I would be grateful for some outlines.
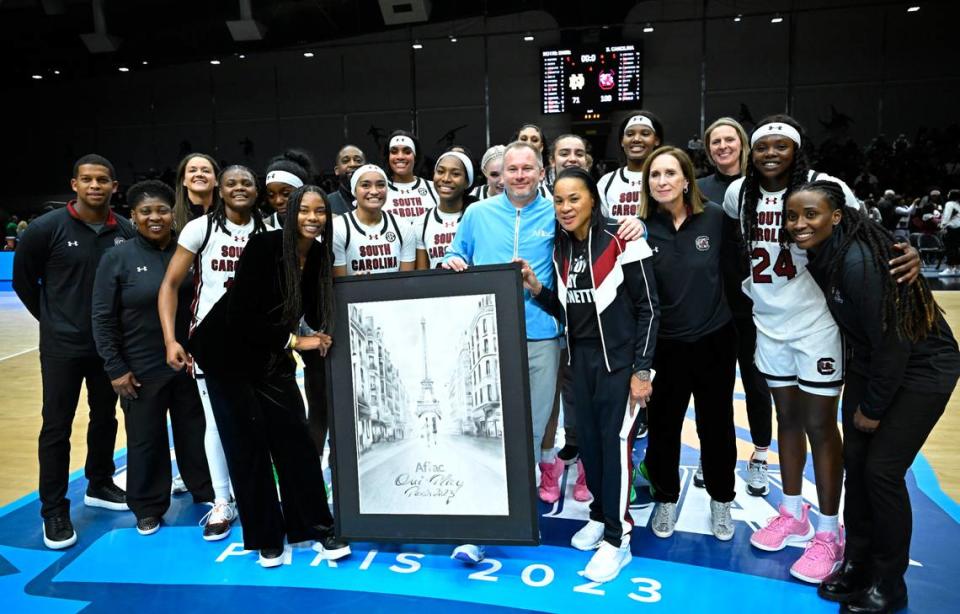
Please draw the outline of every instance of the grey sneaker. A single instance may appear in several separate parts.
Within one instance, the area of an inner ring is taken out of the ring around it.
[[[705,484],[703,475],[702,460],[698,460],[698,466],[696,471],[694,475],[693,482],[694,486],[698,488],[704,488]]]
[[[722,541],[728,541],[733,538],[735,530],[735,526],[731,516],[731,502],[722,503],[711,499],[710,503],[711,521],[711,529],[715,537]]]
[[[652,532],[658,537],[663,538],[668,538],[674,533],[676,521],[676,511],[677,503],[658,503],[655,508],[650,524]]]
[[[176,495],[185,494],[189,492],[189,490],[185,483],[180,474],[178,474],[172,478],[171,494]]]
[[[766,461],[761,461],[749,460],[748,467],[747,493],[753,496],[764,496],[769,493],[768,476],[768,466]]]

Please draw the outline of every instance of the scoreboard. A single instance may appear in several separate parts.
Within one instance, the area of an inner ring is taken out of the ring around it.
[[[642,100],[642,51],[632,44],[624,44],[575,49],[569,48],[541,49],[542,112],[546,114],[571,113],[578,119],[602,119],[609,111],[627,108],[640,108]]]

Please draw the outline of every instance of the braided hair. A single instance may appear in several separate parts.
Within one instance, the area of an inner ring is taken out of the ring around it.
[[[753,239],[757,220],[757,205],[761,197],[760,191],[762,175],[753,162],[751,153],[750,162],[744,170],[744,181],[738,206],[743,224],[743,241],[748,257],[752,250]],[[786,219],[785,215],[787,198],[802,185],[807,183],[810,166],[808,159],[801,146],[794,144],[794,159],[789,171],[786,191],[783,197],[784,214],[782,219]],[[783,114],[767,116],[759,122],[757,129],[767,124],[774,123],[781,123],[786,124],[794,128],[800,133],[802,142],[806,138],[802,126],[790,116]],[[786,233],[780,233],[781,246],[785,246]]]
[[[229,236],[230,233],[226,226],[226,206],[222,198],[216,200],[214,205],[207,214],[212,218],[213,225]],[[251,176],[255,187],[258,182],[257,176],[252,170],[245,166],[236,164],[225,167],[218,177],[218,184],[223,187],[223,178],[228,172],[235,171],[245,172]],[[254,228],[251,234],[255,234],[266,231],[267,228],[255,207],[251,209],[251,215],[254,222]]]
[[[845,206],[845,196],[839,185],[832,181],[820,180],[800,185],[794,192],[814,192],[822,196],[833,211],[842,211],[842,216],[839,225],[842,232],[842,238],[838,247],[838,253],[829,268],[829,287],[839,287],[843,276],[845,256],[856,243],[864,250],[867,260],[882,277],[881,304],[882,330],[886,333],[892,326],[899,338],[917,342],[927,337],[936,324],[937,319],[943,310],[936,302],[925,279],[921,278],[910,284],[899,284],[887,273],[889,260],[893,257],[892,246],[895,242],[891,234],[879,224],[871,220],[860,210]],[[863,276],[867,272],[864,267]]]
[[[332,214],[327,197],[322,189],[314,185],[304,185],[291,193],[283,224],[283,244],[282,251],[284,272],[283,303],[282,318],[292,332],[296,331],[301,316],[309,309],[315,309],[316,322],[330,335],[334,324],[333,287],[332,265],[333,261],[332,248],[333,241],[332,228]],[[322,241],[316,246],[321,252],[318,275],[318,289],[319,299],[316,305],[302,305],[302,285],[298,251],[299,229],[298,218],[301,201],[307,193],[317,194],[325,204],[327,218],[322,231]]]

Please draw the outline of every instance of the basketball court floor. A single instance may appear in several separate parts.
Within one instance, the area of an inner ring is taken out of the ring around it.
[[[740,466],[733,514],[738,530],[732,542],[719,542],[709,533],[709,495],[691,484],[699,453],[691,409],[684,430],[682,490],[676,534],[670,539],[658,539],[645,527],[653,507],[647,490],[641,487],[632,511],[637,525],[631,545],[634,559],[616,581],[597,586],[578,575],[590,556],[569,547],[569,539],[587,518],[587,507],[572,498],[575,467],[564,478],[565,497],[555,505],[540,504],[541,547],[489,547],[486,560],[471,569],[449,558],[450,546],[353,543],[353,556],[335,563],[319,560],[310,548],[289,548],[281,568],[261,569],[256,554],[243,551],[240,525],[222,542],[204,542],[198,524],[208,508],[192,504],[189,496],[175,497],[159,533],[144,538],[136,532],[133,514],[85,507],[82,502],[86,483],[82,476],[86,406],[79,408],[72,442],[70,500],[79,543],[63,552],[44,549],[37,493],[36,437],[39,431],[40,386],[36,324],[11,292],[0,292],[0,563],[0,612],[55,612],[286,611],[424,612],[429,611],[486,612],[503,611],[570,612],[668,611],[677,612],[834,612],[838,606],[819,600],[813,587],[790,578],[788,568],[800,551],[791,547],[779,553],[760,552],[749,545],[749,534],[773,515],[781,493],[776,440],[770,457],[771,493],[763,498],[747,496],[742,478],[751,446],[740,385],[735,402]],[[956,395],[908,476],[914,511],[914,530],[908,579],[911,612],[960,612],[960,593],[955,578],[960,569],[960,464],[958,399]],[[954,331],[960,331],[960,292],[937,292]],[[118,484],[125,483],[125,443],[121,426],[116,457]],[[816,508],[811,465],[808,461],[803,495]],[[642,459],[645,441],[639,440],[634,455]]]

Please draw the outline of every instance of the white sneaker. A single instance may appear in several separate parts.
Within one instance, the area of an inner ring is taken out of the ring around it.
[[[482,561],[486,555],[483,547],[472,544],[464,544],[455,548],[450,557],[470,565],[474,565]]]
[[[630,538],[627,534],[622,540],[621,546],[617,548],[606,541],[602,541],[597,551],[592,557],[582,573],[583,576],[592,581],[602,583],[614,580],[620,572],[632,559],[632,555],[630,551]]]
[[[728,541],[733,538],[735,530],[735,525],[731,515],[731,502],[722,503],[711,499],[710,503],[711,525],[711,529],[715,537],[722,541]]]
[[[651,531],[658,537],[663,538],[668,538],[674,533],[676,521],[676,511],[677,503],[666,502],[657,504],[650,522]]]
[[[172,480],[171,494],[176,495],[185,494],[189,492],[187,487],[180,474],[177,474]]]
[[[583,527],[574,534],[571,540],[571,545],[578,550],[587,551],[598,548],[603,539],[605,528],[604,523],[597,521],[589,520]]]
[[[231,523],[237,518],[236,503],[232,500],[215,502],[211,510],[201,519],[200,524],[203,528],[203,539],[207,541],[216,541],[224,539],[230,534],[231,528]]]

